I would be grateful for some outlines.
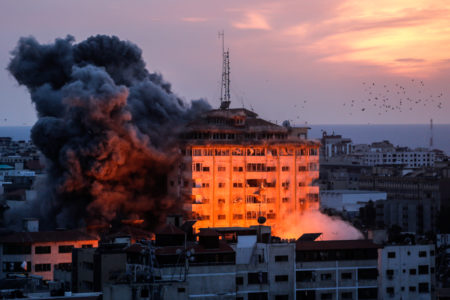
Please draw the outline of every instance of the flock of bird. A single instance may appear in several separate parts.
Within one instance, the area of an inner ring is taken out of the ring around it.
[[[379,115],[391,112],[406,112],[418,109],[434,109],[432,108],[442,109],[443,105],[444,97],[443,93],[434,94],[426,90],[423,80],[411,79],[405,84],[396,83],[392,85],[382,84],[378,84],[374,82],[362,82],[363,90],[365,94],[364,98],[359,100],[350,100],[343,103],[343,107],[347,109],[350,116],[351,115],[356,112],[365,112],[369,110],[375,111]]]

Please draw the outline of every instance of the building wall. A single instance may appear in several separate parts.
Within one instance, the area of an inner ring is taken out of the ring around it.
[[[53,242],[37,242],[30,245],[31,249],[30,254],[4,254],[3,247],[4,249],[4,244],[0,245],[2,255],[0,255],[1,269],[0,278],[4,278],[9,273],[24,273],[23,269],[15,272],[9,271],[9,266],[11,263],[28,262],[31,268],[26,271],[31,274],[42,276],[44,280],[53,280],[53,271],[57,268],[59,264],[71,264],[72,260],[72,250],[66,253],[62,253],[58,250],[60,246],[72,246],[75,248],[80,248],[84,245],[91,245],[93,248],[98,246],[98,240],[88,240],[86,241],[75,241]],[[36,253],[36,247],[50,247],[50,253],[40,254]]]
[[[381,282],[380,286],[379,299],[418,299],[422,300],[429,299],[434,299],[435,275],[435,245],[402,245],[400,246],[387,246],[379,251],[380,278]]]
[[[377,259],[371,260],[328,261],[300,262],[296,262],[296,268],[297,278],[296,287],[297,299],[376,299],[376,290],[378,289],[378,278],[368,279],[359,278],[358,275],[361,270],[377,270]],[[367,298],[362,298],[360,294],[367,291],[371,295],[375,296]],[[311,272],[312,276],[311,279],[304,279],[309,275],[300,275],[302,274],[310,274],[300,272]],[[307,298],[308,293],[311,298]]]
[[[309,209],[318,209],[318,200],[319,186],[312,186],[319,174],[319,166],[318,145],[299,143],[267,145],[258,147],[237,145],[231,146],[217,144],[209,146],[193,146],[187,149],[181,174],[178,178],[173,175],[169,181],[169,188],[172,194],[177,194],[186,201],[185,210],[191,212],[197,220],[195,228],[257,225],[257,219],[260,213],[267,218],[267,225],[274,225],[283,219],[283,215],[298,212]]]

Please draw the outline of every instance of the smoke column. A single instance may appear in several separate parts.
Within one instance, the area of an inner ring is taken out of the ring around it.
[[[37,207],[32,208],[34,216],[40,217],[46,227],[72,227],[81,225],[85,220],[91,223],[97,221],[112,221],[119,218],[136,216],[144,217],[150,226],[156,224],[166,212],[176,209],[179,204],[165,195],[165,176],[178,156],[175,147],[171,147],[169,137],[174,134],[174,130],[210,107],[204,100],[197,100],[187,104],[171,92],[171,85],[158,74],[147,72],[139,47],[127,41],[122,41],[114,36],[97,35],[75,44],[74,37],[68,36],[64,39],[57,39],[51,44],[40,44],[33,37],[21,38],[13,51],[8,69],[20,84],[27,87],[38,114],[38,122],[32,127],[31,138],[46,158],[47,178],[38,191]]]

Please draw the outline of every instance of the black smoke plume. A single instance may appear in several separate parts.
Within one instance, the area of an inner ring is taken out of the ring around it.
[[[206,101],[197,100],[187,104],[171,91],[171,85],[159,74],[147,71],[141,51],[134,43],[120,40],[114,36],[97,35],[77,44],[72,36],[57,40],[51,44],[41,44],[32,37],[21,38],[13,52],[8,69],[20,84],[27,86],[38,115],[38,122],[32,127],[31,138],[46,158],[47,178],[38,191],[38,209],[32,209],[34,216],[40,217],[47,227],[76,227],[85,222],[112,221],[120,217],[143,216],[150,225],[157,223],[166,212],[176,208],[179,204],[167,196],[164,188],[166,176],[178,155],[170,143],[174,128],[178,128],[201,112],[210,108]]]

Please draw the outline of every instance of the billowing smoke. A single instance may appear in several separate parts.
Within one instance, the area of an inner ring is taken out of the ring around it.
[[[49,227],[61,226],[68,227],[78,226],[81,222],[111,221],[121,217],[143,216],[150,225],[157,223],[164,213],[176,209],[179,204],[166,196],[165,185],[166,175],[178,156],[170,138],[178,128],[201,112],[210,108],[204,100],[197,100],[187,104],[172,93],[170,84],[165,81],[160,74],[147,72],[139,47],[114,36],[96,35],[76,44],[72,36],[57,40],[51,44],[41,44],[32,37],[21,38],[13,52],[8,69],[18,82],[28,88],[39,117],[31,132],[32,140],[46,157],[47,175],[46,182],[40,185],[38,200],[39,207],[31,210]]]
[[[336,216],[329,216],[317,210],[313,210],[311,211],[307,211],[301,214],[285,214],[282,219],[282,223],[277,223],[272,229],[273,235],[286,239],[298,239],[302,234],[309,233],[323,233],[319,239],[326,240],[347,240],[362,239],[363,237],[362,233],[351,224],[343,220]]]

